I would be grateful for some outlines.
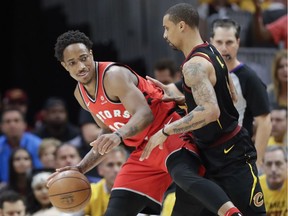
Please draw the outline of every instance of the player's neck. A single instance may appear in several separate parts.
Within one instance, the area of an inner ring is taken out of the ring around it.
[[[226,64],[229,72],[233,71],[236,67],[238,67],[241,63],[242,62],[238,61],[238,59],[234,58],[236,59],[233,59],[225,61]]]
[[[204,42],[199,33],[197,32],[195,32],[195,33],[187,35],[187,37],[183,40],[183,44],[182,45],[181,50],[183,53],[185,57],[186,58],[195,47],[204,43]],[[191,39],[192,37],[192,41]]]

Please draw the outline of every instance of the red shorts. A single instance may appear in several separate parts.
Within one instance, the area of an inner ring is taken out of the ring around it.
[[[161,205],[164,193],[172,183],[172,179],[168,171],[166,166],[166,162],[169,156],[175,152],[185,148],[194,153],[198,156],[198,151],[196,146],[184,141],[179,137],[179,133],[175,135],[171,135],[167,138],[165,142],[162,150],[157,147],[152,151],[148,159],[146,159],[143,161],[139,161],[140,156],[141,156],[143,147],[147,144],[147,141],[144,141],[143,145],[141,145],[142,148],[138,148],[137,150],[133,151],[127,161],[123,166],[114,183],[113,190],[118,189],[124,190],[128,190],[145,196]],[[175,113],[170,116],[164,124],[167,123],[173,116],[172,122],[179,119],[178,114]],[[159,131],[162,128],[158,128]],[[154,131],[153,134],[158,131]]]

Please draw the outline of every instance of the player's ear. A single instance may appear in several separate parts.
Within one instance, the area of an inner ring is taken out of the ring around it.
[[[183,30],[185,26],[185,22],[184,21],[180,21],[179,23],[179,27],[182,31]]]

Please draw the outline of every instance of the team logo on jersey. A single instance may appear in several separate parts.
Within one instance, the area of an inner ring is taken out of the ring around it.
[[[108,102],[106,101],[108,100],[105,100],[104,96],[101,96],[100,98],[101,102],[101,106],[102,105]]]
[[[253,198],[254,204],[256,207],[259,207],[263,205],[264,201],[263,197],[263,193],[261,192],[259,192],[255,194]]]
[[[90,101],[87,102],[87,107],[89,107],[90,103]]]
[[[233,148],[234,146],[233,144],[230,148],[226,149],[224,149],[224,154],[228,154]]]

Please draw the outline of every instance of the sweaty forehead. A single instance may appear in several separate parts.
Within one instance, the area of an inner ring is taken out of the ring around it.
[[[81,43],[74,43],[76,44],[71,44],[65,48],[63,53],[64,61],[67,61],[78,58],[82,55],[88,54],[89,52],[89,51],[85,45]]]

